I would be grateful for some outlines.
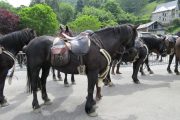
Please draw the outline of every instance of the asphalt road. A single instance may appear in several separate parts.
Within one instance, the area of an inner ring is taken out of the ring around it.
[[[32,109],[32,95],[27,93],[26,92],[26,73],[25,69],[20,69],[17,67],[14,78],[13,77],[12,85],[8,85],[8,83],[6,80],[5,94],[9,101],[10,105],[4,108],[0,108],[0,120],[180,120],[180,76],[173,74],[168,74],[166,70],[166,65],[157,65],[151,67],[155,74],[143,76],[139,74],[139,78],[141,82],[139,85],[133,84],[131,77],[132,73],[132,67],[125,67],[121,68],[122,75],[113,75],[112,79],[115,85],[114,87],[103,87],[103,96],[102,100],[97,103],[98,107],[97,110],[98,116],[93,118],[86,115],[84,109],[87,92],[87,80],[86,76],[79,75],[75,76],[76,84],[69,87],[64,87],[63,82],[61,81],[56,82],[52,80],[52,75],[50,74],[48,78],[47,87],[48,95],[52,101],[52,105],[43,105],[40,92],[38,94],[39,103],[41,104],[41,113],[34,113]]]

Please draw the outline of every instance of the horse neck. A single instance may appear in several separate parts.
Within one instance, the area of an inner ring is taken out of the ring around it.
[[[159,50],[159,44],[161,44],[160,40],[158,40],[154,38],[143,38],[143,40],[147,46],[148,46],[149,50],[154,50],[152,49]]]
[[[15,42],[11,42],[13,41],[13,39],[0,39],[0,43],[5,49],[6,50],[10,52],[14,55],[18,55],[17,54],[21,49],[22,51],[23,45],[20,45],[19,40],[17,41],[14,40]],[[6,37],[8,38],[8,36],[3,36]]]
[[[119,39],[116,38],[115,34],[111,34],[113,33],[112,30],[108,30],[106,31],[96,31],[95,34],[98,35],[99,38],[102,42],[103,46],[106,51],[108,51],[108,53],[112,56],[119,48],[120,43]]]

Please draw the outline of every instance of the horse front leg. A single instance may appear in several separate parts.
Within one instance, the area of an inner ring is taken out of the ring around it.
[[[56,81],[57,81],[55,73],[55,69],[52,67],[53,80]]]
[[[59,81],[62,81],[62,78],[59,70],[57,70],[57,76]]]
[[[42,86],[42,89],[41,92],[42,92],[42,98],[44,100],[44,104],[46,104],[47,105],[50,104],[51,102],[50,102],[50,99],[48,98],[47,91],[46,91],[46,81],[47,81],[47,78],[49,74],[50,66],[47,66],[42,68],[42,75],[41,75],[41,86]],[[44,65],[45,66],[45,65]]]
[[[98,101],[102,99],[101,91],[101,87],[98,87],[98,82],[96,82],[96,101]]]
[[[75,82],[74,74],[71,74],[71,79],[72,85],[73,85],[77,84]]]
[[[96,103],[94,99],[93,98],[94,89],[96,82],[97,84],[98,76],[98,70],[92,70],[94,71],[89,71],[87,72],[88,84],[88,92],[87,99],[85,107],[85,110],[88,115],[94,117],[92,116],[97,116],[97,114],[95,108],[93,107]]]
[[[175,64],[175,68],[174,73],[175,71],[176,75],[179,75],[180,74],[178,70],[178,65],[179,59],[180,58],[176,57]]]
[[[144,64],[143,62],[140,66],[140,70],[138,71],[140,71],[142,76],[146,76],[145,75],[143,68],[143,64]]]
[[[147,69],[150,74],[154,74],[154,72],[150,69],[149,64],[149,60],[147,56],[147,60],[146,58],[145,63],[147,67]]]
[[[167,69],[168,73],[170,73],[171,75],[172,72],[170,67],[174,56],[176,54],[171,54],[173,55],[169,55],[169,60]]]
[[[5,81],[8,71],[9,70],[4,70],[6,71],[1,71],[0,74],[0,106],[3,107],[8,106],[9,105],[6,99],[5,98],[4,94],[3,93],[4,91]]]
[[[67,80],[67,73],[65,73],[64,84],[65,87],[69,87],[69,84]]]

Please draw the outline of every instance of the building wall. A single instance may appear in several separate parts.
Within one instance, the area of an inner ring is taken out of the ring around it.
[[[180,12],[178,8],[178,6],[176,9],[165,11],[156,13],[152,13],[152,21],[156,21],[160,22],[164,24],[167,24],[173,21],[174,19],[179,18],[180,18],[179,12]]]

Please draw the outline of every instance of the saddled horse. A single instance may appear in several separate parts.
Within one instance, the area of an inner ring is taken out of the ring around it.
[[[62,43],[61,45],[66,46],[70,46],[69,51],[63,51],[63,53],[69,52],[66,57],[68,61],[62,61],[67,63],[62,64],[62,66],[53,66],[57,69],[65,73],[75,74],[81,73],[85,70],[88,80],[88,93],[85,108],[86,113],[90,116],[95,116],[97,115],[94,107],[93,107],[96,103],[93,98],[94,88],[95,84],[98,82],[98,78],[102,80],[106,76],[109,69],[109,65],[112,58],[116,57],[122,47],[126,48],[134,46],[134,42],[137,35],[137,26],[131,25],[122,25],[114,27],[110,27],[96,31],[92,33],[84,32],[76,37],[70,38],[68,43]],[[33,94],[33,98],[32,107],[36,110],[40,108],[40,106],[37,97],[37,86],[39,73],[40,69],[42,70],[41,81],[42,91],[41,89],[42,94],[42,98],[45,103],[49,103],[50,99],[48,97],[46,90],[46,79],[49,73],[49,69],[51,65],[51,55],[50,50],[53,44],[56,39],[51,36],[40,36],[31,41],[28,45],[26,53],[27,55],[27,67],[28,77],[29,89]],[[63,60],[64,58],[59,57]],[[63,41],[59,40],[61,42],[65,42]]]
[[[58,35],[59,37],[63,38],[65,37],[61,34],[63,33],[71,37],[73,36],[72,32],[67,25],[65,28],[61,26],[60,27],[60,31]],[[52,67],[53,80],[55,81],[59,80],[60,82],[62,79],[61,75],[59,70],[57,70],[57,78],[59,79],[56,79],[55,68]],[[64,86],[66,87],[69,87],[68,79],[67,78],[67,73],[63,73],[65,74],[64,82]],[[75,84],[74,74],[71,74],[71,81],[72,85],[76,85]]]
[[[3,93],[5,84],[5,80],[8,73],[8,70],[13,67],[13,70],[9,76],[11,80],[14,72],[14,68],[15,60],[14,61],[16,54],[17,56],[18,51],[22,50],[23,46],[29,43],[29,41],[33,39],[36,35],[34,30],[28,28],[23,30],[10,33],[5,35],[1,37],[0,38],[0,46],[4,47],[0,55],[0,105],[3,106],[7,106],[8,104]]]
[[[153,37],[140,37],[142,40],[145,45],[146,43],[147,48],[148,46],[149,54],[153,52],[157,54],[159,54],[163,57],[165,57],[167,54],[167,46],[165,41],[165,37],[161,38],[163,37],[157,37],[151,36]],[[149,57],[147,57],[144,63],[146,64],[148,72],[151,74],[153,74],[153,71],[150,69],[149,64]],[[142,75],[146,75],[145,74],[143,70],[143,63],[141,67],[140,66],[140,71]]]

